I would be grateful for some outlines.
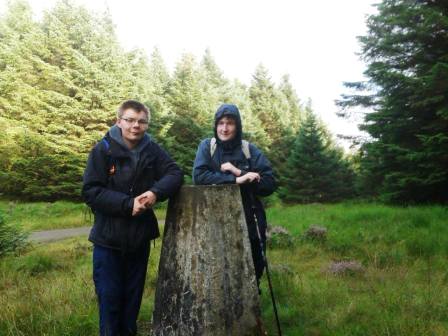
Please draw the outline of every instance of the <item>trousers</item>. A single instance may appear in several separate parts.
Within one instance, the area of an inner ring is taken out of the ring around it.
[[[149,243],[148,246],[135,253],[123,253],[120,251],[103,247],[98,245],[94,245],[93,254],[93,280],[98,301],[99,313],[99,327],[101,336],[129,336],[137,334],[137,325],[136,323],[141,304],[150,250]]]

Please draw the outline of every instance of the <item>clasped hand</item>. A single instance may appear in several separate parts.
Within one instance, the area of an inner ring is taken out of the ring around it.
[[[239,184],[250,183],[255,181],[258,182],[260,181],[260,176],[258,173],[254,172],[249,172],[241,176],[241,170],[239,169],[229,162],[228,162],[221,164],[221,171],[224,172],[229,172],[236,176],[236,183]]]
[[[133,207],[132,216],[136,216],[139,215],[151,207],[156,203],[157,199],[157,198],[156,194],[151,191],[148,191],[134,198],[134,202]]]

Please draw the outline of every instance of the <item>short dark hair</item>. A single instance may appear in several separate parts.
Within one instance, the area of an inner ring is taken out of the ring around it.
[[[150,116],[150,112],[148,108],[143,104],[135,100],[125,100],[119,107],[117,113],[117,117],[120,118],[122,117],[124,111],[128,109],[132,109],[137,112],[145,112],[149,122]]]

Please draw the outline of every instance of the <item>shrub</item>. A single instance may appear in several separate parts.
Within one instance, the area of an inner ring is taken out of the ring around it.
[[[321,242],[325,242],[327,238],[327,229],[324,227],[316,225],[311,225],[305,232],[304,234],[304,238],[309,240]]]
[[[0,211],[0,257],[10,253],[14,252],[23,248],[28,244],[27,241],[28,234],[24,232],[19,228],[7,224],[2,213]]]
[[[294,245],[294,239],[291,235],[288,230],[283,227],[279,226],[274,226],[272,227],[268,227],[267,234],[266,233],[267,239],[267,246],[270,248],[285,248],[290,247]]]

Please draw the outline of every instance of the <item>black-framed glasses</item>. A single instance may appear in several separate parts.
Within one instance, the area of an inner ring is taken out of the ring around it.
[[[133,125],[137,122],[140,125],[148,125],[148,120],[142,119],[126,118],[124,118],[120,117],[121,120],[123,120],[128,123],[128,124]]]

